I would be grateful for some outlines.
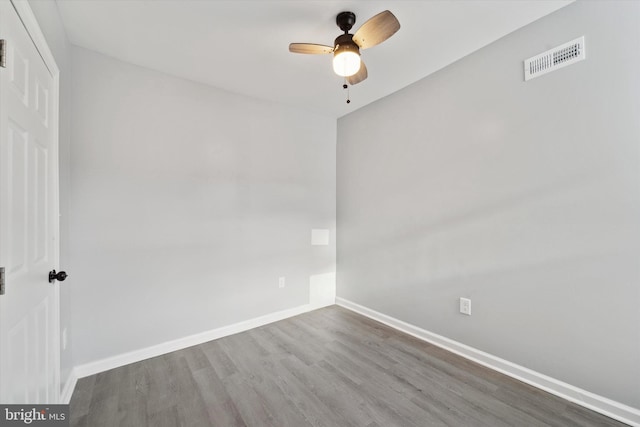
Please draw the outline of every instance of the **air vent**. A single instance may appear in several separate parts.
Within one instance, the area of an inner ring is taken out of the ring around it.
[[[585,45],[583,36],[528,59],[524,61],[525,82],[526,81],[585,59]]]

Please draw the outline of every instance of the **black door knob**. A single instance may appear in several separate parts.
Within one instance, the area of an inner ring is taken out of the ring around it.
[[[49,283],[52,283],[54,280],[63,281],[67,278],[67,273],[63,271],[57,272],[57,274],[55,270],[53,270],[49,272]]]

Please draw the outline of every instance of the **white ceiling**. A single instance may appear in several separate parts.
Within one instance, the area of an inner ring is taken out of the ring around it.
[[[342,0],[80,0],[56,0],[71,43],[118,59],[233,92],[311,110],[328,116],[339,117],[398,90],[418,80],[517,29],[570,3],[573,0]],[[368,79],[350,89],[352,102],[347,105],[341,78],[333,74],[330,55],[300,55],[287,52],[290,41],[333,45],[333,39],[341,33],[335,22],[336,14],[347,9],[358,16],[353,32],[369,18],[386,9],[391,10],[401,23],[401,29],[384,43],[361,52],[370,74]]]

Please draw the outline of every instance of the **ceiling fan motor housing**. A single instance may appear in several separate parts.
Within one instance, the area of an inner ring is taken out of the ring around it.
[[[352,28],[356,21],[356,17],[354,13],[346,11],[338,14],[336,18],[336,23],[340,29],[346,33]]]
[[[353,34],[344,34],[339,36],[335,39],[334,44],[335,54],[340,53],[338,52],[353,51],[359,55],[359,47],[353,40]]]

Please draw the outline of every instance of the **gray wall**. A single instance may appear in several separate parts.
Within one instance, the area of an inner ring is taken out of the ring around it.
[[[59,117],[59,174],[60,196],[60,269],[68,269],[69,261],[68,237],[69,233],[68,209],[69,193],[69,180],[70,164],[69,160],[70,138],[71,104],[71,64],[70,60],[71,50],[55,1],[30,0],[29,3],[41,29],[54,56],[60,72]],[[61,331],[66,329],[69,339],[66,349],[61,348],[61,379],[63,384],[67,381],[73,367],[72,348],[70,341],[71,335],[71,322],[70,287],[65,283],[60,285],[60,315]]]
[[[636,2],[577,2],[508,36],[401,91],[338,120],[338,296],[611,399],[640,408],[640,262],[640,153],[640,56],[639,41],[640,3]],[[522,60],[580,36],[586,36],[587,60],[524,83]],[[472,298],[472,317],[458,313],[458,297]]]
[[[336,120],[240,96],[125,63],[75,47],[72,52],[73,89],[72,109],[70,269],[74,275],[72,285],[74,361],[82,364],[309,303],[309,276],[335,271],[335,246],[310,246],[311,228],[327,228],[335,236],[335,160]],[[286,276],[286,288],[278,289],[278,277]]]

